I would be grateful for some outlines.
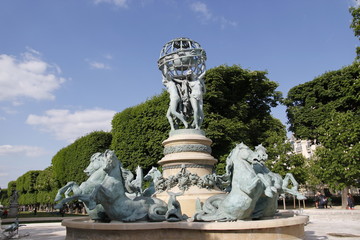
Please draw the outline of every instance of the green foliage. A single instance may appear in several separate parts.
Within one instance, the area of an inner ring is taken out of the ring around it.
[[[360,40],[360,7],[352,7],[351,9],[350,7],[350,12],[353,18],[350,26],[353,30],[354,31],[354,35]],[[356,51],[357,55],[357,58],[359,61],[360,57],[360,47],[357,47]]]
[[[31,193],[35,192],[35,188],[36,180],[40,172],[41,171],[28,171],[17,179],[16,182],[16,190],[17,190],[19,194],[26,193]]]
[[[287,141],[286,136],[286,130],[282,124],[278,119],[278,122],[273,129],[266,131],[267,138],[264,140],[263,145],[267,146],[268,161],[265,163],[270,170],[279,174],[283,177],[285,177],[286,173],[292,173],[295,178],[299,184],[305,184],[308,178],[308,170],[305,158],[301,155],[293,153],[293,149],[291,143]]]
[[[251,147],[262,143],[272,134],[279,134],[285,138],[285,131],[284,126],[270,115],[270,109],[278,104],[281,98],[281,93],[275,90],[278,85],[268,79],[264,71],[252,71],[243,69],[238,66],[227,66],[223,65],[207,71],[205,80],[207,91],[204,97],[204,106],[205,120],[202,128],[213,141],[212,150],[212,155],[220,161],[217,167],[220,173],[224,170],[227,155],[236,143],[243,142]],[[113,141],[111,147],[125,166],[133,170],[138,164],[147,169],[156,164],[163,156],[163,147],[159,143],[167,138],[170,128],[166,118],[166,113],[169,102],[168,92],[164,92],[137,106],[129,108],[115,115],[112,124]]]
[[[152,98],[144,103],[127,109],[115,115],[112,122],[112,128],[113,138],[111,146],[111,150],[115,150],[117,156],[126,167],[133,170],[139,165],[148,170],[151,166],[156,165],[161,158],[163,150],[161,143],[163,141],[168,137],[168,133],[170,129],[166,116],[167,107],[169,103],[169,98],[167,92],[164,91],[159,95]]]
[[[41,204],[54,203],[54,200],[57,193],[58,189],[53,189],[50,191],[41,191],[37,192],[36,197],[36,202]]]
[[[7,194],[9,196],[11,196],[14,190],[15,192],[16,188],[16,181],[11,181],[8,183]]]
[[[96,131],[98,132],[93,132],[76,140],[75,142],[66,147],[62,149],[53,157],[52,161],[53,173],[53,177],[56,179],[57,183],[50,183],[61,186],[65,185],[68,181],[75,181],[79,183],[85,181],[87,177],[83,171],[87,166],[89,164],[90,158],[94,153],[99,152],[103,152],[110,147],[112,137],[111,133],[100,131]],[[39,181],[40,190],[42,187]]]
[[[243,69],[236,65],[230,66],[223,65],[218,67],[208,70],[205,77],[207,91],[204,97],[204,105],[205,119],[203,127],[208,137],[213,140],[213,156],[219,160],[217,167],[218,173],[223,173],[226,158],[229,153],[236,143],[243,142],[251,148],[265,141],[273,132],[285,138],[285,129],[279,120],[273,118],[270,114],[271,107],[275,107],[281,99],[281,92],[275,91],[278,85],[266,77],[267,72],[261,71],[252,71]],[[271,147],[265,143],[265,147]]]
[[[319,139],[322,143],[322,147],[316,150],[317,159],[314,160],[313,167],[315,175],[328,184],[334,189],[343,189],[348,186],[360,186],[359,182],[360,178],[360,168],[359,164],[360,160],[360,115],[350,111],[344,113],[332,111],[327,119],[322,126],[317,129],[319,135]]]
[[[316,78],[312,81],[299,85],[290,89],[287,99],[284,101],[287,108],[287,113],[290,125],[289,130],[295,133],[297,138],[308,139],[319,139],[317,128],[323,125],[331,111],[343,112],[350,111],[357,113],[359,113],[360,100],[360,62],[356,62],[351,65],[336,71],[328,72]]]
[[[18,203],[21,205],[27,205],[36,204],[37,202],[37,194],[35,193],[21,193],[20,195],[19,193]]]
[[[269,160],[271,161],[268,164],[269,168],[274,172],[278,173],[283,176],[285,176],[287,172],[288,173],[292,173],[295,178],[299,184],[304,184],[307,182],[308,176],[308,170],[305,164],[306,159],[304,158],[302,154],[284,154],[278,159],[273,161]]]
[[[53,171],[53,167],[51,166],[40,172],[36,180],[35,188],[38,192],[43,191],[47,192],[51,191],[60,187],[58,184],[58,183],[54,177]]]
[[[9,205],[9,199],[8,190],[6,189],[0,189],[0,204],[5,206]]]
[[[316,150],[316,158],[311,160],[309,170],[309,175],[312,181],[328,184],[334,189],[342,189],[347,186],[359,184],[360,174],[359,158],[360,124],[360,62],[354,62],[353,64],[336,71],[328,72],[318,77],[312,81],[295,87],[291,89],[285,102],[287,106],[287,111],[290,125],[290,130],[294,132],[297,138],[315,140],[323,146]]]

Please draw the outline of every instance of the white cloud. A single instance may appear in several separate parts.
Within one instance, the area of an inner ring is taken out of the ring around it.
[[[32,114],[27,117],[26,123],[35,126],[39,126],[42,131],[48,132],[54,135],[58,140],[64,140],[68,142],[72,142],[78,138],[90,132],[99,130],[110,131],[111,129],[111,121],[113,117],[116,112],[112,110],[100,109],[93,109],[78,111],[72,113],[68,110],[64,109],[53,109],[45,112],[43,116],[32,115]]]
[[[43,155],[47,152],[43,149],[39,147],[30,146],[22,145],[0,145],[0,156],[8,155],[6,156],[12,155],[16,155],[20,154],[24,155],[28,157],[38,157]]]
[[[212,13],[206,4],[202,2],[198,1],[191,3],[190,6],[190,11],[191,9],[194,13],[198,14],[198,17],[202,23],[206,23],[211,22],[219,24],[222,27],[220,28],[224,28],[227,26],[237,27],[237,23],[234,21],[229,20],[223,16],[216,16],[212,14]]]
[[[93,0],[93,1],[95,4],[104,3],[112,4],[116,6],[116,7],[127,8],[128,6],[127,4],[128,0]]]
[[[356,7],[360,7],[360,0],[352,0],[353,6]]]
[[[195,2],[190,5],[190,9],[196,13],[200,13],[204,19],[209,20],[212,16],[212,15],[208,8],[206,4],[201,2]]]
[[[223,17],[220,17],[219,19],[221,26],[222,30],[223,29],[227,26],[237,27],[235,26],[237,26],[237,22],[229,20]]]
[[[20,104],[19,98],[32,98],[38,100],[51,100],[56,99],[52,92],[58,89],[65,79],[58,76],[60,70],[57,66],[46,63],[40,57],[38,52],[30,48],[27,48],[27,52],[23,53],[21,57],[17,57],[0,53],[0,101],[12,101],[16,105]]]
[[[102,69],[107,70],[112,68],[108,65],[100,62],[93,61],[95,62],[89,62],[89,64],[92,68],[97,69]]]

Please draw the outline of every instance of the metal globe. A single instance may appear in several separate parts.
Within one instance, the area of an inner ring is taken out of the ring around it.
[[[185,79],[188,74],[189,70],[194,74],[198,76],[205,71],[206,54],[205,50],[201,48],[200,44],[195,41],[184,37],[180,37],[182,38],[177,38],[170,41],[164,45],[160,53],[160,57],[158,61],[158,66],[160,71],[164,74],[164,66],[166,66],[167,70],[170,74],[172,78],[178,79],[180,80]]]

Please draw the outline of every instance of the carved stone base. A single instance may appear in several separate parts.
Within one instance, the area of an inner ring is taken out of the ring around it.
[[[18,213],[18,204],[11,204],[8,212],[8,216],[9,218],[13,218],[17,217]]]
[[[190,174],[196,174],[200,177],[213,173],[214,165],[218,162],[211,154],[211,147],[212,141],[206,137],[204,132],[202,130],[188,129],[181,129],[170,132],[170,137],[163,142],[165,156],[157,163],[162,166],[164,179],[170,176],[176,176],[184,166]],[[189,186],[189,188],[182,196],[178,196],[177,199],[181,205],[182,212],[190,217],[195,213],[195,203],[198,198],[203,202],[212,195],[224,193],[217,188],[213,189],[200,188],[197,186]],[[167,202],[169,198],[168,194],[165,191],[155,196]],[[183,192],[177,187],[173,187],[169,192]]]
[[[217,189],[212,189],[200,188],[196,186],[192,186],[181,196],[177,196],[176,199],[180,202],[182,214],[186,214],[189,217],[193,217],[196,211],[196,202],[198,198],[204,204],[205,200],[212,196],[216,194],[225,194],[225,193]],[[156,197],[163,200],[163,201],[168,202],[169,198],[169,196],[167,192],[163,192],[159,194],[156,194]],[[181,191],[177,186],[169,190],[171,192],[181,192]]]
[[[204,132],[200,130],[188,129],[180,129],[170,132],[170,137],[163,142],[165,156],[157,163],[162,166],[163,170],[163,177],[166,178],[171,175],[176,175],[181,169],[183,164],[189,172],[198,174],[200,176],[213,173],[213,168],[217,161],[211,154],[211,147],[212,141],[205,136]]]
[[[146,222],[124,223],[119,222],[109,223],[93,223],[88,218],[74,219],[69,219],[63,220],[62,225],[66,227],[66,240],[92,239],[101,240],[118,240],[141,239],[156,240],[160,239],[175,240],[183,239],[192,240],[212,240],[217,239],[236,240],[240,239],[245,240],[261,239],[274,240],[285,239],[290,240],[303,239],[305,235],[304,230],[304,226],[308,221],[308,216],[291,216],[288,214],[283,214],[267,220],[249,221],[223,222],[187,222],[185,221],[173,223],[165,222]]]

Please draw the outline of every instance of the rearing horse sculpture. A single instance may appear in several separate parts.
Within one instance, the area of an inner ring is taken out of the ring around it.
[[[75,182],[69,182],[63,187],[59,189],[54,201],[62,201],[54,207],[61,208],[63,204],[72,200],[81,195],[91,194],[94,189],[105,179],[106,173],[104,170],[105,164],[105,159],[103,153],[94,153],[90,159],[90,163],[84,172],[89,176],[87,180],[83,182],[79,185]],[[96,206],[96,208],[92,210],[89,209],[86,204],[84,204],[87,212],[92,220],[99,221],[106,220],[107,217],[104,211],[104,208],[100,204]],[[68,195],[72,192],[73,196]],[[66,196],[63,199],[63,193]]]
[[[255,148],[255,154],[253,167],[258,176],[261,180],[264,185],[265,191],[265,195],[260,198],[257,202],[252,216],[253,218],[270,217],[274,216],[277,210],[278,205],[278,201],[279,195],[285,193],[293,195],[300,200],[306,199],[306,197],[299,192],[298,189],[299,184],[291,173],[287,173],[283,180],[280,175],[271,171],[266,167],[265,163],[268,159],[268,156],[264,147],[261,144]],[[292,188],[288,188],[290,181],[292,185]]]
[[[232,175],[232,187],[229,194],[216,195],[206,200],[204,204],[203,210],[194,215],[194,221],[231,221],[250,218],[253,210],[255,207],[256,202],[262,194],[264,190],[262,183],[252,167],[252,161],[254,156],[253,152],[245,144],[241,143],[236,146],[231,152],[226,161],[227,163],[226,170],[228,175]]]
[[[104,169],[106,175],[102,183],[97,186],[92,193],[91,196],[79,197],[79,199],[87,201],[90,209],[101,203],[110,219],[128,222],[135,221],[143,219],[147,219],[151,221],[161,221],[165,220],[165,215],[167,211],[167,204],[160,199],[149,197],[137,197],[133,199],[128,198],[125,193],[125,188],[124,186],[120,162],[112,150],[105,153],[106,165]]]

